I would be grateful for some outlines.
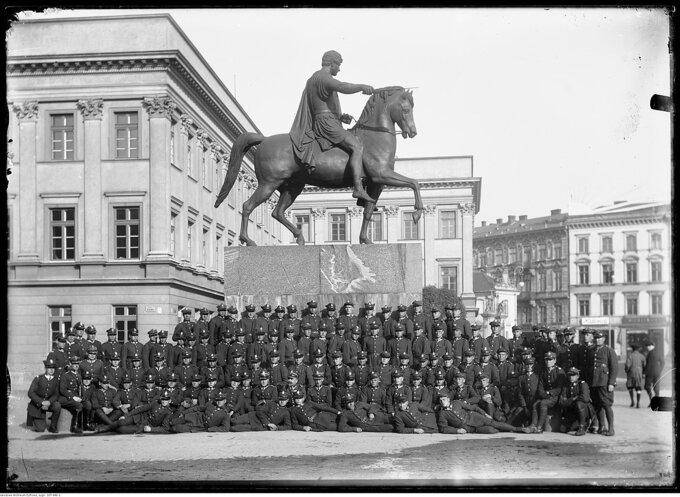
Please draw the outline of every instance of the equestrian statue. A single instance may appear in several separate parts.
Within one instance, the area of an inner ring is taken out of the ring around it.
[[[249,246],[256,245],[247,232],[250,215],[254,209],[271,197],[275,190],[279,190],[279,200],[271,215],[292,232],[298,245],[304,245],[305,241],[301,231],[285,217],[285,213],[307,184],[323,188],[354,187],[353,196],[364,209],[363,220],[360,232],[360,243],[371,243],[367,235],[368,226],[380,195],[385,186],[408,187],[414,191],[415,201],[413,219],[416,224],[422,215],[423,205],[417,181],[395,172],[396,135],[413,138],[417,133],[413,117],[413,96],[410,90],[397,86],[374,89],[368,85],[339,82],[333,77],[339,72],[342,59],[337,51],[329,51],[322,56],[322,68],[314,73],[307,81],[290,134],[280,134],[266,137],[258,133],[243,133],[234,142],[224,183],[215,202],[216,209],[224,201],[235,184],[244,155],[251,147],[256,146],[254,168],[258,185],[254,193],[243,205],[239,240]],[[350,94],[360,92],[371,95],[360,117],[353,128],[345,130],[340,123],[350,124],[353,117],[340,112],[338,93]],[[399,126],[400,131],[395,131],[395,123]]]

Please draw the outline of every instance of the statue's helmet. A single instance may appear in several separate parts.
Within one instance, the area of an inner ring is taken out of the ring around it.
[[[324,53],[322,57],[322,65],[329,65],[334,62],[341,64],[343,60],[340,54],[337,51],[331,50]]]

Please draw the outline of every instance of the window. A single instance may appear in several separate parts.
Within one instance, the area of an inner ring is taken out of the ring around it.
[[[51,116],[51,156],[52,160],[74,160],[74,118],[73,114],[56,114]]]
[[[579,316],[590,316],[590,295],[582,295],[578,297],[578,308]]]
[[[208,267],[209,263],[208,259],[209,253],[209,228],[204,226],[202,231],[201,248],[201,260],[204,266]]]
[[[546,290],[546,276],[545,272],[541,271],[537,272],[537,281],[538,291],[541,292],[545,292]]]
[[[663,304],[662,302],[663,298],[663,294],[658,293],[650,294],[651,302],[651,314],[663,314]]]
[[[585,285],[589,284],[589,266],[587,265],[580,265],[578,266],[579,276],[579,284]]]
[[[626,251],[635,252],[637,249],[637,235],[635,234],[629,234],[625,236],[626,246]]]
[[[488,265],[495,265],[495,261],[494,252],[493,250],[489,249],[487,253],[488,263]]]
[[[192,260],[192,235],[194,227],[195,222],[191,220],[189,220],[187,228],[187,258],[190,263]]]
[[[50,224],[51,260],[75,260],[75,208],[56,208],[50,209]]]
[[[626,263],[626,282],[629,283],[633,283],[637,282],[637,262],[628,262],[630,263]]]
[[[129,331],[137,328],[137,305],[118,305],[113,307],[114,323],[114,327],[117,331],[117,340],[121,342],[125,341]]]
[[[176,138],[176,122],[172,120],[170,130],[170,151],[169,149],[170,163],[175,165],[175,160]]]
[[[545,305],[541,305],[540,307],[539,305],[539,322],[544,324],[548,322],[547,315],[547,308]]]
[[[347,237],[346,214],[330,214],[331,236],[331,241],[346,241]]]
[[[171,257],[175,258],[176,250],[176,222],[178,214],[174,212],[171,212],[170,225],[170,249]]]
[[[71,306],[48,306],[48,326],[50,330],[50,344],[53,345],[59,336],[65,336],[66,331],[71,328],[72,322],[72,310]]]
[[[601,297],[601,310],[603,316],[612,316],[614,313],[614,300],[613,295],[609,294],[602,294]]]
[[[554,272],[553,287],[553,291],[561,291],[562,289],[562,273],[561,269],[556,269]]]
[[[626,315],[638,315],[638,295],[626,295]]]
[[[548,242],[547,247],[547,257],[548,259],[552,259],[553,257],[553,246],[551,242]]]
[[[516,249],[513,247],[508,250],[508,263],[511,264],[512,264],[518,261],[517,260]]]
[[[563,321],[562,306],[561,304],[556,304],[554,307],[555,317],[555,321],[556,323],[560,323]]]
[[[116,145],[116,158],[121,158],[125,159],[138,157],[138,112],[115,112],[115,119]]]
[[[651,249],[656,250],[660,250],[662,247],[662,237],[661,233],[652,233],[651,235],[651,239],[650,243]]]
[[[403,212],[403,239],[410,240],[414,240],[419,238],[419,233],[418,224],[414,223],[412,217],[413,211],[409,211],[407,212]],[[493,262],[490,263],[493,264]]]
[[[582,238],[578,238],[578,253],[581,254],[586,254],[590,251],[589,250],[588,238],[584,237],[580,237]]]
[[[208,177],[207,170],[207,149],[204,148],[202,151],[201,158],[201,170],[202,182],[203,186],[208,186],[207,181]]]
[[[554,259],[561,259],[562,257],[562,249],[561,245],[555,245],[554,248]]]
[[[651,281],[654,282],[661,282],[662,280],[662,265],[661,261],[651,261]]]
[[[295,214],[295,220],[296,228],[301,231],[302,235],[306,241],[311,242],[310,217],[308,214]]]
[[[601,252],[606,253],[613,253],[613,240],[611,236],[603,236],[601,239]]]
[[[545,246],[546,245],[540,245],[538,249],[538,260],[546,260],[547,256],[547,250]]]
[[[440,211],[439,216],[439,238],[456,238],[456,211]]]
[[[457,294],[457,267],[453,266],[440,266],[440,287],[446,289],[453,290],[454,293]]]
[[[529,265],[531,262],[531,250],[527,248],[526,249],[522,247],[520,250],[522,254],[522,261],[524,265]]]
[[[222,238],[223,234],[218,232],[215,239],[215,257],[213,267],[219,271],[222,265],[220,264],[221,259],[220,255],[223,254],[222,247]]]
[[[383,231],[383,215],[380,213],[373,213],[371,219],[368,224],[367,229],[367,235],[370,241],[375,241],[384,240]]]
[[[186,160],[186,166],[187,172],[189,176],[193,176],[193,164],[192,159],[193,149],[192,151],[193,136],[188,135],[187,139]]]
[[[115,251],[115,259],[139,259],[140,255],[140,207],[116,207],[114,210]]]
[[[613,264],[611,263],[603,263],[602,266],[602,283],[605,284],[612,284],[613,282],[613,277],[614,273]]]

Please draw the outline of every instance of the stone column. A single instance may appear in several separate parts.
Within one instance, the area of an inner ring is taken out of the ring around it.
[[[324,244],[327,240],[326,236],[327,232],[327,223],[326,208],[311,208],[311,213],[313,221],[313,226],[314,238],[313,243],[316,245]]]
[[[387,243],[397,243],[401,237],[400,223],[399,210],[399,206],[388,205],[383,208],[385,215],[385,222],[387,233]]]
[[[90,99],[88,100],[78,100],[77,107],[83,116],[84,124],[84,171],[83,175],[84,229],[84,247],[83,260],[104,260],[102,241],[102,211],[101,135],[101,126],[103,114],[103,99]]]
[[[19,232],[19,252],[16,259],[26,262],[37,262],[39,258],[37,243],[37,234],[38,226],[36,220],[37,184],[36,162],[37,142],[36,130],[38,115],[38,101],[28,101],[18,104],[13,104],[13,110],[19,119],[20,135],[19,166],[19,182],[20,186],[19,201],[19,219],[21,228]]]
[[[186,114],[180,115],[180,136],[177,153],[177,164],[182,168],[182,177],[180,191],[182,200],[186,202],[187,194],[187,184],[188,180],[187,173],[187,146],[190,128],[193,124],[193,120]],[[187,230],[188,218],[186,205],[183,205],[177,219],[176,229],[177,249],[175,257],[182,266],[189,266],[189,261],[187,257]]]
[[[424,206],[423,217],[422,221],[423,225],[423,255],[425,263],[424,266],[424,285],[439,285],[438,276],[438,267],[434,260],[434,255],[431,261],[427,258],[434,253],[435,238],[437,238],[436,205],[431,204]]]
[[[146,98],[142,102],[149,115],[149,176],[149,186],[150,210],[149,214],[150,240],[147,260],[169,260],[170,256],[169,238],[170,192],[169,184],[170,180],[170,166],[169,147],[171,120],[172,113],[176,105],[166,96]]]
[[[473,227],[475,208],[475,203],[468,203],[460,205],[460,209],[462,214],[462,242],[463,248],[461,274],[462,272],[461,285],[461,298],[466,308],[470,309],[474,307],[475,299],[475,295],[473,289]],[[474,313],[468,313],[467,319],[470,320],[474,317]]]
[[[359,239],[360,231],[363,220],[363,207],[354,207],[348,208],[348,213],[350,221],[350,244],[358,244],[360,243]]]

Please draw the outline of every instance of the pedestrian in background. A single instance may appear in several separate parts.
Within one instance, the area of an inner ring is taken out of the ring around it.
[[[626,385],[631,399],[630,407],[640,407],[640,402],[641,392],[643,385],[643,374],[646,364],[645,356],[639,351],[640,345],[632,345],[633,350],[632,353],[628,355],[624,368],[627,376],[627,381]],[[636,395],[636,402],[634,402],[634,390]]]

